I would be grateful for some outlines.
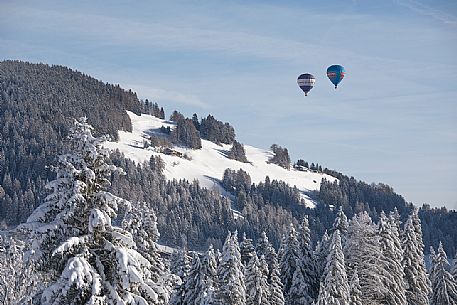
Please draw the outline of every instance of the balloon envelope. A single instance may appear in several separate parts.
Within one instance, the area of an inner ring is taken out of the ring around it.
[[[306,73],[307,74],[302,74],[298,77],[297,82],[299,86],[303,91],[307,97],[308,92],[313,88],[315,83],[315,79],[313,75]]]
[[[333,65],[327,68],[327,75],[330,80],[335,86],[336,89],[337,87],[337,86],[345,76],[345,70],[343,66],[339,65]]]

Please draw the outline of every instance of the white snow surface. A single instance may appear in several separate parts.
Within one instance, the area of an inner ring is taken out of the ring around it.
[[[322,178],[332,181],[337,179],[325,174],[301,171],[295,169],[287,170],[277,165],[266,162],[274,155],[271,151],[244,145],[247,159],[251,163],[244,163],[226,158],[227,153],[231,150],[231,145],[220,145],[202,139],[202,149],[196,150],[180,147],[174,147],[173,149],[189,156],[190,160],[157,152],[152,148],[144,148],[144,143],[150,134],[160,133],[159,128],[162,126],[174,128],[174,122],[163,120],[150,115],[143,114],[139,116],[127,110],[132,123],[132,132],[119,131],[119,142],[105,142],[104,146],[113,150],[117,149],[127,157],[138,163],[148,162],[152,155],[159,155],[165,161],[165,168],[164,173],[167,179],[185,179],[189,181],[198,180],[201,186],[208,188],[218,188],[223,195],[228,195],[222,188],[219,183],[226,168],[237,170],[242,169],[249,174],[253,183],[264,182],[267,175],[272,180],[281,180],[292,186],[296,186],[300,191],[308,207],[315,207],[315,202],[306,194],[310,191],[319,190]]]

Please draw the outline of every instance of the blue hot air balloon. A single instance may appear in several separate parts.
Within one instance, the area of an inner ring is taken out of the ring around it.
[[[307,74],[302,74],[298,77],[297,82],[299,86],[303,91],[305,95],[306,97],[308,93],[312,88],[313,88],[315,83],[315,79],[313,75],[309,74],[305,73]]]
[[[345,70],[343,66],[339,65],[333,65],[327,68],[327,75],[331,82],[335,85],[335,89],[336,89],[338,85],[344,77],[345,75]]]

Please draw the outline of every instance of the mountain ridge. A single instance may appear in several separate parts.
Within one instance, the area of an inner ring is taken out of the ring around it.
[[[145,111],[144,103],[137,98],[135,93],[123,90],[118,86],[106,84],[82,73],[60,66],[53,66],[15,61],[0,62],[0,114],[2,125],[0,133],[0,221],[3,227],[15,225],[25,220],[32,210],[41,203],[45,193],[44,184],[54,176],[49,170],[57,153],[63,150],[62,141],[75,118],[86,115],[98,134],[108,133],[115,139],[133,128],[127,110],[137,115]],[[307,200],[316,207],[297,206],[301,199],[299,191],[293,189],[294,181],[287,184],[277,180],[270,181],[263,175],[250,177],[254,183],[241,193],[238,189],[232,193],[218,186],[216,190],[203,191],[202,185],[192,185],[193,181],[171,183],[162,180],[161,174],[147,173],[141,173],[145,169],[131,163],[127,175],[133,181],[117,180],[113,184],[119,191],[139,200],[159,200],[161,196],[167,196],[168,207],[182,214],[172,215],[162,207],[156,206],[163,215],[158,214],[160,230],[171,245],[182,245],[192,241],[204,248],[206,243],[221,244],[227,230],[247,231],[248,237],[257,238],[268,222],[275,226],[268,234],[277,245],[287,222],[297,224],[304,214],[310,215],[310,227],[320,236],[331,225],[336,213],[334,207],[342,205],[349,217],[357,211],[366,210],[375,218],[380,216],[376,204],[387,198],[385,206],[386,212],[398,207],[402,208],[404,217],[413,207],[390,188],[378,188],[331,170],[323,170],[343,182],[327,188],[324,199],[319,179],[301,191],[312,193],[314,197]],[[430,245],[437,247],[439,240],[443,241],[446,250],[451,256],[455,252],[457,241],[457,213],[443,208],[435,210],[424,204],[420,212],[424,230],[424,239],[427,251]],[[220,146],[202,139],[203,147],[210,145],[215,153],[226,162],[225,153],[230,146]],[[264,150],[256,150],[262,154],[262,165],[287,173],[298,173],[294,170],[288,171],[272,164],[264,164],[271,154]],[[217,198],[221,193],[225,194],[243,217],[237,219],[229,208],[227,199]],[[187,222],[194,232],[185,237],[179,236],[180,229]],[[212,173],[207,181],[221,181],[221,170],[225,165],[219,163],[218,173]],[[210,220],[211,214],[205,215],[205,222],[197,220],[204,215],[192,215],[192,213],[206,213],[210,211],[216,213],[218,218]],[[146,184],[140,177],[152,177],[157,182]],[[178,171],[163,173],[182,180]],[[114,162],[130,163],[119,156],[114,158]],[[192,155],[192,150],[178,148],[181,152]],[[252,165],[233,163],[245,169]],[[187,164],[191,161],[169,157]],[[246,145],[248,158],[252,148]],[[151,187],[161,190],[148,193]],[[197,152],[193,157],[196,162],[199,156]],[[316,174],[316,178],[323,178],[322,174]],[[219,202],[212,207],[210,201]],[[184,208],[190,201],[193,206]],[[204,228],[205,224],[210,225],[212,229]],[[224,225],[217,228],[217,221]],[[145,194],[152,194],[151,199]],[[316,173],[309,173],[311,177]]]

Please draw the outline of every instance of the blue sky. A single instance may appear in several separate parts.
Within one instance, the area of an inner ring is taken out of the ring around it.
[[[176,109],[189,116],[196,112],[200,117],[210,113],[221,120],[230,122],[235,128],[239,142],[265,148],[275,143],[288,148],[293,160],[302,159],[320,164],[367,182],[382,182],[390,185],[407,200],[419,205],[423,203],[457,209],[457,2],[400,0],[370,1],[283,1],[22,1],[0,0],[0,59],[16,59],[68,66],[107,82],[118,83],[137,92],[140,97],[155,101],[165,108],[167,114]],[[330,64],[343,64],[348,74],[336,92],[326,78],[325,71]],[[296,84],[296,77],[302,73],[313,73],[316,78],[316,86],[305,99]]]

